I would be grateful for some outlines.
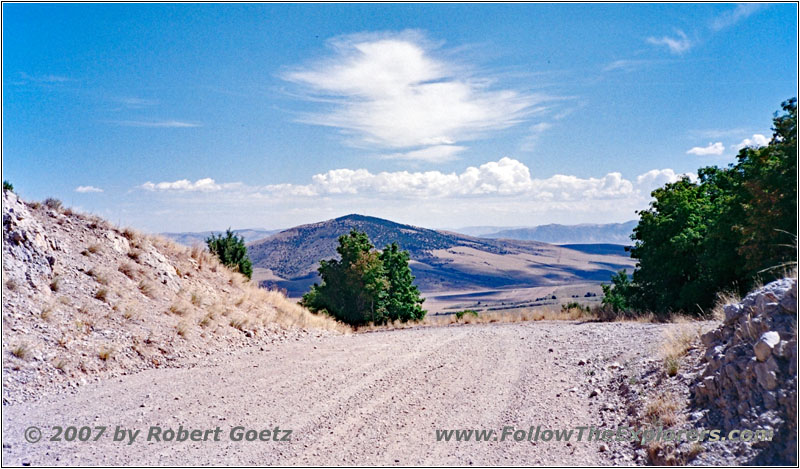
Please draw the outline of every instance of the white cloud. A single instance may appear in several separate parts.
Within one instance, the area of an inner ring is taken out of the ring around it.
[[[756,148],[768,145],[770,140],[769,138],[761,134],[755,134],[750,138],[746,138],[739,143],[736,147],[737,151],[743,148],[748,147],[752,147]]]
[[[201,127],[199,123],[172,120],[160,121],[134,121],[128,120],[126,121],[116,121],[115,123],[118,125],[132,127],[142,127],[165,128],[184,128]]]
[[[520,146],[520,151],[529,152],[534,150],[539,140],[543,133],[552,128],[552,124],[545,122],[541,122],[533,125],[529,128],[529,134],[525,137],[524,137]]]
[[[721,155],[725,150],[724,146],[720,141],[715,143],[710,143],[704,147],[693,147],[685,153],[692,154],[700,156],[715,155]]]
[[[82,193],[99,193],[103,192],[103,189],[89,185],[90,186],[78,186],[75,190],[75,192]]]
[[[394,153],[381,155],[381,158],[386,159],[406,160],[432,162],[442,162],[451,161],[458,158],[455,156],[466,149],[466,147],[453,145],[437,145],[407,152]]]
[[[243,187],[242,183],[233,183],[219,184],[210,178],[205,178],[192,182],[186,179],[170,182],[165,182],[153,183],[148,181],[139,187],[149,191],[166,192],[215,192]]]
[[[392,149],[410,149],[425,146],[436,147],[479,138],[489,131],[506,128],[518,123],[529,113],[532,105],[544,99],[517,91],[490,89],[488,80],[474,79],[465,69],[433,57],[433,48],[417,33],[345,36],[328,42],[334,54],[327,59],[291,70],[283,74],[284,79],[307,87],[313,95],[324,98],[332,106],[327,111],[305,116],[302,121],[314,124],[335,127],[350,137],[353,144]]]
[[[635,70],[647,65],[654,63],[654,61],[650,60],[624,59],[620,59],[612,62],[608,64],[603,68],[603,72],[609,72],[613,71],[620,70],[627,72]]]
[[[713,19],[711,23],[711,29],[717,31],[734,25],[744,19],[755,13],[767,5],[762,4],[748,3],[746,4],[738,4],[735,8],[724,13]]]
[[[479,224],[520,225],[547,222],[564,223],[622,221],[635,218],[635,212],[648,206],[651,190],[683,177],[671,169],[654,169],[629,180],[616,171],[601,177],[580,177],[569,175],[557,175],[535,179],[526,165],[512,158],[501,158],[481,165],[468,167],[459,172],[423,171],[372,172],[365,169],[336,169],[314,175],[307,185],[286,183],[261,186],[248,185],[238,182],[220,184],[209,178],[192,182],[188,180],[144,184],[138,188],[161,196],[158,201],[160,207],[172,207],[174,215],[162,216],[158,222],[170,226],[195,226],[207,230],[207,225],[197,222],[199,213],[207,214],[204,219],[225,220],[222,225],[243,225],[258,223],[277,228],[318,221],[351,213],[362,213],[402,222],[434,227]],[[687,174],[694,182],[697,175]],[[270,213],[266,219],[261,213]],[[194,214],[186,219],[185,213]]]
[[[159,102],[153,99],[148,99],[133,97],[120,97],[113,100],[130,109],[141,109],[157,105]]]
[[[665,36],[661,38],[649,37],[646,41],[651,44],[667,46],[672,54],[681,54],[687,51],[691,48],[692,44],[685,33],[681,30],[677,30],[676,33],[678,37],[671,37]]]

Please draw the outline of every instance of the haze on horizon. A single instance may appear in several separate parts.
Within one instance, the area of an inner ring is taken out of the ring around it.
[[[707,165],[728,165],[742,146],[764,145],[771,135],[768,117],[797,90],[797,6],[792,4],[513,4],[509,5],[397,4],[216,4],[3,4],[3,175],[25,199],[56,197],[80,210],[96,213],[116,223],[155,232],[179,232],[258,227],[277,229],[358,213],[429,228],[625,222],[649,204],[651,190]]]

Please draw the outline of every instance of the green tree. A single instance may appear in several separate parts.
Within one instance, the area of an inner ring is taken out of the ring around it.
[[[615,314],[627,312],[629,308],[629,300],[633,295],[633,287],[626,270],[621,270],[612,276],[612,285],[602,284],[601,286],[603,293],[602,305],[611,308]]]
[[[4,180],[3,183],[3,191],[9,191],[13,192],[14,188],[12,184],[7,180]]]
[[[387,294],[385,300],[385,306],[389,320],[414,321],[423,319],[426,313],[421,306],[424,301],[421,297],[418,289],[413,283],[414,277],[409,266],[409,255],[407,251],[402,251],[396,243],[392,243],[384,248],[379,256],[384,266],[388,283]]]
[[[233,268],[247,277],[248,279],[252,277],[252,264],[248,256],[246,246],[243,237],[239,237],[232,232],[230,228],[226,231],[225,236],[212,234],[206,241],[209,251],[217,256],[222,263],[228,267]]]
[[[742,192],[740,196],[744,214],[742,222],[737,226],[742,236],[742,242],[738,252],[743,256],[748,274],[753,275],[792,260],[796,263],[796,250],[786,245],[796,244],[797,210],[797,99],[793,98],[782,103],[783,114],[777,114],[773,120],[773,136],[768,146],[757,148],[745,148],[740,151],[735,169],[742,179]]]
[[[797,217],[797,191],[796,98],[782,103],[783,114],[774,116],[774,135],[768,145],[760,148],[742,148],[736,162],[727,168],[710,167],[700,168],[696,183],[685,178],[652,191],[653,201],[648,209],[639,212],[640,219],[632,237],[635,242],[630,255],[638,261],[633,276],[633,283],[625,298],[629,307],[661,314],[680,311],[701,314],[713,305],[719,292],[726,290],[737,290],[741,294],[749,290],[758,275],[764,281],[783,273],[771,267],[797,262],[795,249]]]
[[[374,248],[366,234],[353,229],[348,235],[338,237],[339,245],[336,249],[341,259],[321,260],[318,271],[322,280],[321,284],[314,284],[309,292],[303,296],[301,304],[314,312],[325,311],[337,319],[351,325],[361,325],[371,322],[378,324],[385,323],[387,318],[384,301],[388,287],[385,270],[379,254],[373,250]]]

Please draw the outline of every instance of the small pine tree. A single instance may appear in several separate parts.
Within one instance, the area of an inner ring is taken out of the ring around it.
[[[212,234],[206,241],[209,251],[217,256],[222,263],[228,267],[236,269],[248,278],[252,278],[252,264],[248,256],[247,251],[243,237],[236,236],[229,228],[226,232],[225,236]]]
[[[14,188],[12,184],[7,180],[4,180],[3,183],[3,191],[9,191],[13,192]]]

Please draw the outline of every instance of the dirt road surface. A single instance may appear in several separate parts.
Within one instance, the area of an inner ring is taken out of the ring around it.
[[[3,406],[3,465],[304,465],[524,465],[631,464],[629,449],[615,442],[602,448],[599,442],[513,441],[437,441],[436,430],[459,429],[494,430],[499,437],[504,426],[527,430],[532,426],[555,429],[594,425],[612,427],[623,418],[625,411],[603,385],[616,375],[652,357],[666,324],[542,322],[537,323],[470,325],[385,331],[293,341],[262,350],[246,349],[191,368],[150,370],[80,387],[74,394],[59,394],[20,404]],[[205,430],[220,428],[219,441],[145,441],[151,426]],[[108,426],[98,441],[51,441],[54,426]],[[258,430],[293,430],[289,441],[230,441],[230,429],[237,426]],[[117,427],[142,431],[132,444],[112,441]],[[29,444],[23,436],[30,425],[42,429],[43,439]]]

